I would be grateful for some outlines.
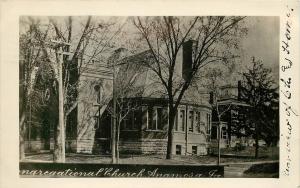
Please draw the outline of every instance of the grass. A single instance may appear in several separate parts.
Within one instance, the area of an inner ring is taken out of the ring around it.
[[[279,176],[279,163],[277,162],[273,163],[255,164],[250,167],[250,168],[245,171],[244,170],[245,177],[254,177],[252,176],[259,177],[269,177],[278,178]]]
[[[250,158],[254,158],[255,152],[255,147],[246,147],[243,149],[239,151],[235,150],[237,149],[233,147],[231,148],[222,148],[221,150],[221,154],[224,155],[234,155],[238,157],[241,156]],[[259,146],[258,154],[259,158],[262,158],[270,160],[278,160],[279,158],[279,148],[277,147],[265,147],[261,146],[260,148]],[[212,152],[215,156],[217,154],[217,150],[215,147],[212,151]]]
[[[213,156],[189,156],[177,155],[173,156],[172,160],[166,160],[164,155],[121,155],[118,163],[125,164],[174,164],[191,165],[196,164],[213,165],[217,163],[217,157]],[[109,156],[94,155],[84,154],[76,154],[71,153],[66,155],[66,162],[69,163],[111,163],[111,157]],[[35,162],[33,161],[42,162],[53,162],[53,155],[50,153],[45,153],[43,154],[38,154],[26,156],[25,162],[28,161]],[[228,157],[226,158],[221,158],[221,163],[236,163],[249,162],[262,161],[271,160],[268,158],[259,159],[249,158],[244,158]]]

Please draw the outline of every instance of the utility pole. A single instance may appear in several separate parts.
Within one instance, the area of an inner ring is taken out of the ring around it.
[[[32,110],[31,97],[29,97],[29,116],[28,131],[28,144],[29,150],[31,153],[31,134],[32,120]]]
[[[221,115],[220,115],[218,102],[217,91],[215,91],[213,95],[214,99],[214,101],[216,108],[218,118],[217,133],[217,140],[218,154],[217,165],[220,165],[221,151],[221,146],[220,148],[221,140]]]
[[[63,46],[70,46],[70,44],[68,43],[64,43],[60,41],[51,41],[56,44],[57,44],[59,49],[57,53],[57,57],[58,63],[57,61],[58,75],[58,84],[59,104],[59,126],[58,124],[56,135],[57,133],[57,142],[55,143],[54,154],[54,162],[59,163],[65,163],[65,138],[64,111],[64,103],[63,74],[63,70],[64,55],[71,55],[67,52],[63,52]]]
[[[115,86],[116,88],[115,73],[115,67],[114,63],[116,62],[113,62],[113,116],[112,133],[111,137],[112,139],[112,163],[115,164],[117,163],[116,152],[116,122],[117,124],[116,117],[116,113],[117,115],[116,110],[117,103],[116,94],[116,90]]]
[[[56,146],[54,150],[55,154],[54,155],[54,162],[58,162],[63,163],[65,162],[65,137],[64,118],[64,104],[63,85],[63,77],[62,73],[63,55],[62,46],[60,46],[59,49],[58,53],[57,51],[58,60],[57,64],[58,68],[58,84],[59,104],[59,124],[57,128],[57,141]]]
[[[217,165],[220,165],[221,151],[220,145],[221,139],[221,123],[219,119],[218,126],[218,158]],[[220,120],[220,117],[219,118]]]

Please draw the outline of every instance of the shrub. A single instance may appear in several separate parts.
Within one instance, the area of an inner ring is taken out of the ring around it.
[[[234,151],[240,151],[245,150],[246,147],[240,143],[237,143],[234,148]]]

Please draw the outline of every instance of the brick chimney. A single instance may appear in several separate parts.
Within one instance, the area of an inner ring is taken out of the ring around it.
[[[192,70],[193,56],[193,47],[194,41],[192,40],[187,40],[183,45],[182,64],[182,76],[185,80],[189,77],[188,76]]]
[[[215,100],[214,102],[214,96],[213,92],[209,92],[209,104],[214,104]]]
[[[241,100],[242,84],[240,79],[238,82],[238,100]]]

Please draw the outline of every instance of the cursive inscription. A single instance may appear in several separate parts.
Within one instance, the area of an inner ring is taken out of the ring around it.
[[[20,170],[20,175],[25,176],[35,176],[58,177],[132,177],[136,178],[140,177],[165,178],[188,178],[211,177],[223,177],[217,169],[211,169],[204,173],[196,173],[192,172],[184,173],[169,173],[163,172],[158,168],[152,169],[154,170],[146,170],[145,168],[135,171],[130,171],[122,170],[118,168],[114,168],[112,167],[110,168],[101,168],[97,170],[93,171],[83,171],[75,168],[73,169],[67,168],[69,169],[61,170],[46,170],[42,169],[26,170]]]
[[[291,122],[292,118],[298,115],[295,109],[292,105],[293,105],[292,100],[294,96],[292,92],[293,86],[293,82],[291,74],[293,69],[292,52],[291,48],[293,37],[293,25],[291,17],[293,13],[294,9],[287,7],[285,18],[285,22],[284,33],[283,38],[281,42],[281,48],[283,56],[281,62],[281,74],[280,83],[282,89],[279,91],[283,94],[282,101],[282,105],[281,105],[285,113],[281,115],[286,121],[284,128],[285,129],[284,134],[280,134],[284,143],[284,148],[286,151],[286,156],[284,160],[283,166],[283,174],[290,177],[292,161],[292,157],[291,139],[293,135],[293,126]]]

